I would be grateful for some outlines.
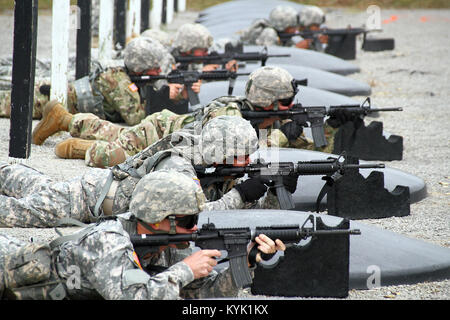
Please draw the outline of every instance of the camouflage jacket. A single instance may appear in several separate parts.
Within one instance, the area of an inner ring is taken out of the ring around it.
[[[266,129],[261,129],[257,130],[259,138],[260,147],[273,147],[294,148],[319,151],[324,152],[331,152],[334,140],[334,135],[337,130],[328,125],[325,125],[325,134],[328,144],[326,147],[320,148],[316,148],[312,140],[303,133],[295,140],[289,140],[279,128],[283,124],[291,120],[284,120],[275,122],[272,126]],[[206,107],[213,108],[226,108],[244,110],[254,110],[254,107],[251,102],[247,100],[244,96],[225,96],[214,99]]]
[[[103,98],[103,109],[106,115],[106,119],[115,122],[125,121],[126,124],[133,125],[140,123],[141,120],[145,118],[145,111],[138,91],[138,87],[133,83],[131,81],[125,70],[121,68],[109,68],[104,71],[99,73],[93,82],[94,94],[96,89],[100,92]]]
[[[59,299],[63,298],[76,299],[86,299],[101,298],[111,300],[121,299],[133,300],[228,297],[237,295],[238,289],[234,286],[230,270],[224,269],[219,272],[214,270],[207,277],[195,280],[191,269],[182,260],[192,253],[190,248],[181,250],[169,248],[147,260],[139,259],[136,254],[130,239],[130,234],[135,233],[136,226],[129,212],[115,219],[111,219],[92,225],[79,231],[77,235],[66,241],[52,245],[50,267],[47,271],[48,278],[42,281],[42,277],[37,277],[31,263],[21,266],[20,272],[8,267],[14,264],[8,256],[14,254],[15,249],[19,249],[21,245],[9,237],[0,235],[0,261],[8,260],[7,267],[0,268],[0,274],[4,273],[8,281],[4,286],[9,295],[13,294],[17,299]],[[167,267],[164,271],[151,271],[147,273],[142,269],[151,266]],[[61,294],[55,295],[57,285]]]

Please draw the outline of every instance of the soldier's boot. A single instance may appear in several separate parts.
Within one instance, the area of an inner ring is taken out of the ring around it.
[[[69,124],[72,119],[73,115],[68,112],[59,102],[55,100],[51,100],[44,106],[43,111],[43,115],[41,121],[37,125],[33,131],[32,136],[32,142],[37,145],[41,145],[48,137],[60,131],[68,131]]]
[[[69,138],[57,144],[55,148],[55,153],[58,157],[68,159],[85,159],[86,151],[91,147],[95,140],[88,140],[77,138]]]

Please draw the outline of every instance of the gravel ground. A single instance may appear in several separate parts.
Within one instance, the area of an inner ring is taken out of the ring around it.
[[[387,163],[388,166],[408,172],[424,179],[427,185],[428,197],[420,202],[411,205],[411,215],[406,217],[362,221],[403,235],[446,247],[450,247],[449,197],[450,193],[450,147],[450,112],[447,104],[450,97],[450,49],[448,45],[450,33],[450,10],[381,10],[383,33],[375,36],[395,38],[396,47],[394,51],[378,52],[368,52],[358,51],[357,58],[354,62],[362,71],[349,77],[370,83],[373,89],[372,102],[378,106],[399,106],[404,108],[403,113],[385,113],[377,120],[383,121],[385,131],[404,137],[403,160]],[[351,290],[346,300],[409,300],[413,299],[436,300],[446,300],[450,298],[450,280],[376,288],[369,290]],[[60,181],[81,174],[89,170],[82,160],[59,160],[54,154],[54,145],[70,136],[66,133],[60,133],[50,138],[41,146],[32,145],[30,158],[22,162],[39,170]],[[349,23],[357,27],[366,21],[367,15],[365,11],[357,11],[346,9],[329,9],[327,19],[329,26],[341,27]],[[50,58],[51,51],[50,37],[46,30],[51,30],[51,19],[47,11],[39,16],[38,51],[37,58]],[[11,57],[12,49],[12,12],[7,12],[0,16],[1,34],[0,58]],[[4,232],[25,240],[31,237],[36,241],[46,241],[54,238],[56,234],[53,229],[23,229],[19,228],[5,229],[0,228],[0,232]],[[0,160],[8,160],[10,119],[0,119],[0,140]],[[194,11],[177,14],[175,21],[167,29],[173,32],[181,23],[194,21],[197,15]],[[241,298],[267,298],[280,299],[277,297],[253,297],[246,291],[241,291]],[[361,101],[366,97],[353,97]],[[34,120],[33,127],[38,123]]]

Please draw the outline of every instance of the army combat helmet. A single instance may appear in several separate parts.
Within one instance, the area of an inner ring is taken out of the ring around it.
[[[233,164],[234,158],[250,155],[258,149],[258,140],[256,132],[250,122],[239,116],[233,116],[223,115],[214,118],[207,122],[202,130],[201,137],[201,151],[204,162],[209,165],[214,163],[219,164]]]
[[[138,37],[129,42],[124,51],[124,63],[127,68],[130,72],[134,72],[138,73],[147,70],[152,69],[156,69],[161,67],[160,63],[164,56],[164,53],[167,51],[159,41],[146,37]]]
[[[157,29],[148,29],[143,32],[142,32],[140,36],[143,37],[147,37],[152,39],[157,40],[166,48],[170,48],[172,41],[171,37],[167,32]]]
[[[211,34],[207,28],[200,24],[192,24],[188,23],[181,26],[177,31],[174,38],[172,46],[176,50],[180,52],[187,52],[194,49],[205,48],[207,49],[210,48],[213,42],[213,38]]]
[[[302,27],[309,27],[312,25],[317,24],[315,25],[320,25],[325,22],[325,15],[323,11],[323,10],[316,6],[307,5],[302,8],[299,13],[299,25]]]
[[[169,216],[181,215],[186,216],[198,215],[203,210],[206,199],[201,187],[193,178],[174,170],[159,170],[147,174],[139,180],[133,192],[129,208],[130,212],[139,220],[148,224],[152,224],[160,222]]]
[[[273,66],[267,66],[254,70],[249,76],[249,78],[246,84],[245,93],[247,99],[255,106],[262,107],[266,107],[274,103],[274,110],[278,110],[278,100],[288,99],[294,97],[297,91],[296,87],[293,83],[293,78],[288,71],[282,68]]]
[[[293,7],[287,6],[276,6],[270,13],[269,17],[269,21],[276,30],[280,32],[284,31],[287,27],[298,27],[298,16],[297,11]]]

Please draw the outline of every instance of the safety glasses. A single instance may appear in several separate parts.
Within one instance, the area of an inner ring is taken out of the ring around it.
[[[175,221],[177,221],[177,226],[183,228],[187,229],[191,229],[197,224],[199,216],[198,214],[194,215],[186,215],[181,217],[173,216]]]

